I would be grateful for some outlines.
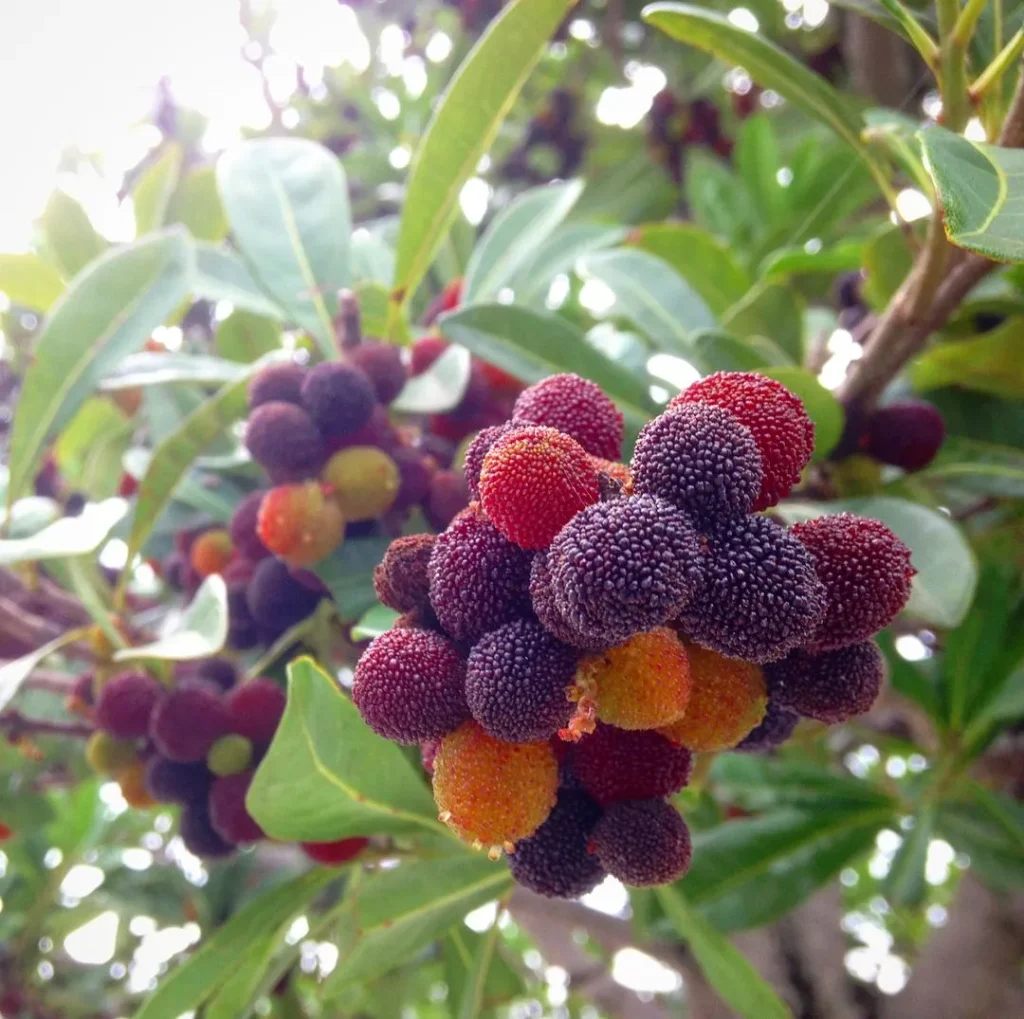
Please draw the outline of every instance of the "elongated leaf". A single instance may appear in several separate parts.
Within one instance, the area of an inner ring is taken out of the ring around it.
[[[976,803],[942,803],[936,822],[937,832],[958,850],[970,856],[972,869],[983,881],[997,892],[1024,890],[1024,850],[1019,845],[1017,839],[1008,834],[1003,824]],[[1024,819],[1017,814],[1015,821],[1018,828],[1024,826]]]
[[[496,916],[491,928],[478,944],[470,969],[469,979],[464,988],[460,1001],[457,1015],[458,1019],[479,1019],[485,1006],[485,991],[500,934],[500,929]]]
[[[34,346],[34,356],[24,378],[11,436],[9,502],[24,492],[36,471],[47,438],[69,421],[98,383],[122,358],[141,347],[152,331],[186,298],[192,270],[192,252],[185,233],[174,229],[110,252],[77,278],[54,307]]]
[[[65,290],[65,282],[57,269],[35,253],[0,254],[0,291],[6,294],[12,303],[43,312],[47,312]]]
[[[1002,724],[1018,721],[1024,717],[1024,666],[1009,675],[1003,684],[972,720],[964,735],[964,742],[971,753],[976,752],[993,729]]]
[[[703,148],[691,147],[686,156],[684,191],[686,200],[696,224],[738,248],[751,243],[752,234],[759,228],[759,218],[752,199],[739,177],[729,169],[723,161]]]
[[[211,166],[201,166],[188,171],[181,179],[170,201],[167,213],[167,221],[183,223],[196,240],[214,243],[222,241],[228,233],[228,222],[218,191],[215,168]]]
[[[687,282],[664,261],[642,250],[622,248],[594,253],[581,259],[578,268],[582,277],[599,279],[614,292],[619,313],[634,323],[658,349],[685,357],[692,352],[692,334],[697,330],[708,328],[715,324],[715,318],[707,304]]]
[[[801,304],[792,287],[782,283],[762,281],[722,316],[722,327],[742,337],[760,336],[768,339],[785,352],[792,364],[800,364],[803,359],[803,318]]]
[[[247,798],[248,810],[270,836],[287,841],[328,841],[352,835],[414,832],[447,833],[438,819],[430,791],[396,745],[376,735],[361,719],[357,710],[335,681],[308,658],[299,658],[288,665],[289,689],[286,711],[268,753],[258,769]]]
[[[245,374],[245,368],[233,361],[201,354],[165,353],[145,351],[124,358],[111,373],[104,378],[100,385],[100,390],[111,391],[150,385],[161,385],[179,382],[191,382],[205,384],[219,384],[236,380]]]
[[[69,485],[93,499],[104,499],[115,495],[121,472],[121,457],[130,442],[133,426],[112,401],[100,398],[89,398],[62,432],[54,446],[54,455],[62,475]]]
[[[556,29],[571,6],[571,0],[513,0],[488,27],[451,80],[415,153],[407,185],[396,251],[396,265],[392,299],[396,309],[408,301],[431,264],[455,216],[460,191],[495,138],[501,124]]]
[[[939,483],[974,492],[1008,498],[1024,498],[1024,452],[1011,447],[955,437],[951,437],[944,444],[940,454],[930,466],[915,474],[915,481]]]
[[[883,891],[889,902],[896,906],[917,906],[923,901],[926,889],[925,868],[929,844],[933,836],[937,809],[932,805],[924,808],[914,816],[915,825],[905,836],[894,858],[889,872],[883,885]]]
[[[22,684],[45,659],[67,644],[84,636],[84,631],[69,631],[26,655],[0,666],[0,711],[4,708],[16,694]]]
[[[93,552],[104,542],[111,531],[126,515],[129,507],[126,499],[112,498],[102,502],[86,504],[81,514],[75,517],[62,517],[38,532],[28,537],[0,541],[0,566],[23,562],[64,558]]]
[[[517,272],[534,254],[538,246],[545,242],[564,220],[582,193],[583,185],[579,180],[531,189],[522,194],[498,215],[475,247],[466,271],[461,302],[464,306],[496,299],[502,288],[507,287]]]
[[[135,1019],[177,1019],[183,1013],[197,1009],[227,980],[256,944],[264,940],[269,929],[277,927],[306,909],[318,893],[337,876],[329,870],[316,868],[290,881],[262,894],[233,916],[227,923],[206,937],[196,953],[172,973],[160,981],[159,986],[135,1014]]]
[[[338,965],[327,982],[327,994],[336,994],[340,988],[356,980],[371,980],[406,961],[436,937],[459,922],[468,911],[501,895],[510,885],[511,877],[504,864],[491,862],[484,856],[461,855],[422,862],[408,862],[390,871],[379,872],[361,883],[351,894],[348,923],[342,923]]]
[[[934,344],[915,359],[911,368],[911,379],[916,389],[925,390],[953,385],[1013,400],[1024,399],[1024,317],[1018,316],[1008,320],[996,329],[971,339]],[[1024,217],[1024,200],[1021,209]]]
[[[343,621],[354,621],[378,602],[373,585],[373,570],[382,559],[389,543],[388,539],[368,537],[348,540],[330,556],[317,563],[313,569],[330,590],[338,614]]]
[[[63,190],[57,189],[51,195],[42,216],[42,224],[48,247],[58,264],[65,279],[69,280],[104,252],[106,244],[95,230],[88,216],[80,204]]]
[[[175,627],[158,640],[149,644],[121,649],[113,654],[116,662],[146,658],[179,661],[191,660],[213,656],[224,647],[228,630],[228,610],[226,585],[222,577],[216,573],[205,579]]]
[[[792,361],[788,354],[767,338],[757,335],[742,338],[722,329],[700,330],[693,338],[697,357],[702,368],[708,372],[717,371],[766,371],[774,366],[790,366]]]
[[[573,372],[597,382],[623,410],[644,421],[649,415],[651,404],[645,385],[632,374],[587,344],[582,334],[563,318],[513,305],[479,305],[443,316],[439,324],[443,335],[529,384],[559,372]]]
[[[231,251],[208,244],[195,244],[196,258],[196,272],[192,290],[195,297],[213,301],[228,301],[237,308],[276,320],[282,320],[286,317],[283,309],[265,291],[242,260]]]
[[[242,309],[237,309],[218,325],[215,340],[215,347],[218,354],[223,358],[242,364],[248,364],[280,347],[281,337],[279,326],[271,319]]]
[[[470,378],[471,360],[468,351],[460,347],[451,347],[444,351],[427,370],[409,379],[398,396],[391,405],[395,411],[413,414],[427,414],[442,413],[453,409],[461,402]]]
[[[358,228],[353,235],[351,254],[353,279],[357,282],[377,282],[386,288],[393,277],[395,261],[393,247],[378,233],[373,233],[365,228]]]
[[[157,160],[151,164],[138,180],[132,194],[136,225],[136,235],[140,236],[157,229],[164,223],[169,204],[177,184],[182,162],[182,152],[180,146],[171,142]]]
[[[789,195],[779,182],[777,175],[783,164],[781,152],[771,119],[764,113],[758,113],[742,122],[737,134],[733,157],[733,162],[753,199],[760,216],[769,226],[784,218],[787,210]]]
[[[782,279],[803,274],[820,273],[833,274],[855,271],[861,267],[863,243],[859,241],[850,241],[814,252],[809,251],[802,247],[796,248],[785,248],[774,251],[762,261],[758,271],[761,277]]]
[[[860,138],[865,123],[854,107],[822,78],[766,39],[734,25],[724,17],[706,9],[678,3],[655,3],[644,8],[643,19],[681,42],[692,45],[725,61],[742,66],[758,84],[774,90],[806,113],[822,121],[853,149],[869,168],[884,194],[891,194],[885,168]]]
[[[726,1003],[745,1019],[792,1019],[792,1013],[740,952],[707,920],[690,906],[677,886],[669,885],[656,888],[655,892],[672,925],[694,954],[704,976]]]
[[[452,928],[444,940],[443,947],[444,977],[449,989],[450,1000],[463,1002],[473,974],[475,960],[479,958],[486,935],[477,934],[464,926]],[[483,1007],[494,1008],[526,992],[522,977],[506,958],[498,944],[487,972],[483,992]]]
[[[225,153],[217,163],[218,184],[235,241],[264,287],[298,324],[314,333],[326,357],[337,357],[332,322],[338,290],[351,284],[349,250],[352,227],[345,176],[340,162],[327,148],[300,138],[269,138],[244,142]]]
[[[998,261],[1024,262],[1024,234],[1020,227],[1024,209],[1024,152],[975,142],[935,125],[921,132],[926,167],[935,185],[943,215],[947,235],[952,243]]]
[[[813,458],[817,460],[824,458],[838,442],[845,424],[845,413],[835,396],[820,383],[814,375],[801,367],[767,367],[762,373],[782,383],[801,399],[815,427],[815,444]]]

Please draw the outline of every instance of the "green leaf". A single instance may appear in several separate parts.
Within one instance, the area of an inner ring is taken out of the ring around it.
[[[397,746],[367,728],[354,705],[331,677],[309,658],[300,658],[288,664],[289,689],[286,710],[269,751],[257,771],[247,797],[248,810],[269,836],[285,841],[329,841],[353,835],[448,833],[438,819],[430,790]]]
[[[6,294],[12,304],[24,306],[40,312],[47,312],[65,290],[65,282],[56,268],[35,253],[18,254],[0,254],[0,291]]]
[[[720,329],[701,330],[694,335],[694,345],[701,367],[708,372],[719,371],[766,371],[773,366],[783,366],[791,364],[791,358],[774,343],[765,337],[754,335],[742,338]]]
[[[778,183],[777,174],[783,163],[782,156],[772,122],[767,114],[759,113],[743,121],[737,133],[733,157],[733,162],[754,202],[761,219],[769,225],[777,222],[785,216],[788,203],[788,192]]]
[[[51,195],[42,216],[42,225],[48,247],[56,260],[64,278],[69,280],[102,254],[107,247],[106,243],[96,232],[88,216],[78,202],[64,191],[57,188]]]
[[[437,107],[414,156],[407,183],[397,245],[392,300],[396,309],[406,304],[430,266],[458,210],[459,193],[494,140],[503,121],[552,36],[572,4],[570,0],[517,0],[507,5],[484,32],[452,78]]]
[[[99,388],[103,391],[113,391],[144,386],[188,382],[200,384],[219,384],[236,380],[245,374],[245,369],[235,362],[212,356],[190,353],[166,353],[143,351],[124,358],[111,373],[102,380]]]
[[[675,3],[656,3],[644,8],[643,19],[676,39],[694,46],[722,60],[742,66],[759,85],[773,90],[806,113],[822,121],[853,149],[867,165],[886,197],[892,195],[885,168],[860,138],[865,123],[854,106],[823,79],[787,53],[765,39],[736,26],[720,15],[701,8]]]
[[[780,382],[797,395],[802,401],[808,414],[815,426],[815,445],[813,459],[821,460],[834,448],[842,434],[845,423],[845,414],[836,397],[820,383],[814,375],[802,367],[767,367],[762,373]]]
[[[745,1019],[792,1019],[791,1012],[738,949],[706,919],[691,907],[676,885],[656,887],[655,893],[677,933],[686,943],[695,956],[704,976],[725,1002]]]
[[[1024,452],[1010,447],[951,436],[946,440],[936,460],[928,467],[914,474],[914,481],[927,483],[934,482],[973,492],[1000,497],[1019,499],[1024,498]]]
[[[177,184],[182,162],[182,151],[179,145],[172,143],[167,146],[156,161],[152,163],[140,177],[133,191],[133,201],[136,225],[136,237],[158,229],[164,223],[169,204]]]
[[[66,645],[84,636],[84,631],[76,630],[62,634],[41,647],[21,657],[5,663],[0,668],[0,711],[4,708],[13,698],[25,680],[46,658]]]
[[[897,227],[887,225],[872,235],[863,248],[863,264],[866,276],[863,288],[864,296],[870,305],[877,310],[885,308],[911,270],[913,257],[903,233]]]
[[[750,244],[750,235],[760,229],[759,217],[751,197],[747,192],[743,183],[721,160],[702,148],[691,147],[686,156],[685,177],[683,187],[687,205],[691,211],[694,219],[702,228],[738,247]]]
[[[88,503],[78,516],[61,518],[29,537],[4,540],[0,540],[0,566],[8,566],[16,563],[65,558],[93,552],[104,542],[111,531],[127,514],[129,505],[125,499],[111,498],[99,503]]]
[[[177,1019],[183,1013],[196,1009],[208,1000],[246,958],[253,948],[265,939],[268,929],[277,928],[305,910],[322,889],[337,876],[329,869],[315,868],[260,895],[214,932],[207,934],[198,950],[187,961],[161,980],[158,987],[135,1014],[135,1019]]]
[[[918,119],[896,110],[886,108],[867,109],[863,113],[867,126],[863,134],[866,141],[883,146],[924,194],[930,197],[933,193],[932,183],[924,166],[921,156],[921,148],[917,139],[920,124]]]
[[[354,621],[375,604],[377,599],[373,584],[373,571],[384,555],[390,542],[387,538],[368,537],[347,540],[331,555],[317,563],[312,569],[329,588],[339,615],[343,621]]]
[[[984,705],[972,720],[964,735],[964,742],[969,752],[974,752],[983,744],[991,729],[1007,723],[1012,723],[1024,719],[1024,666],[1011,673],[993,696]]]
[[[228,609],[226,584],[218,573],[206,578],[176,625],[161,638],[149,644],[121,649],[114,654],[114,661],[124,661],[144,658],[177,661],[185,661],[214,656],[225,646],[228,629]]]
[[[133,425],[111,400],[94,397],[87,400],[60,434],[54,446],[54,455],[62,476],[73,489],[84,493],[93,499],[106,499],[116,493],[121,474],[121,458],[131,439]]]
[[[222,241],[228,233],[228,222],[218,190],[215,167],[203,166],[188,171],[181,179],[171,198],[167,212],[167,221],[183,223],[196,240],[214,243]]]
[[[329,150],[311,141],[298,138],[268,138],[244,142],[224,154],[217,163],[217,179],[235,242],[265,289],[294,321],[315,335],[326,357],[337,357],[332,320],[338,291],[352,283],[349,250],[352,228],[346,181],[341,163]]]
[[[801,247],[782,248],[771,253],[760,264],[758,272],[761,277],[776,280],[783,280],[796,275],[818,273],[835,274],[854,271],[860,268],[864,244],[860,241],[849,241],[813,252]]]
[[[386,606],[379,604],[367,610],[352,628],[350,634],[353,641],[360,641],[371,640],[391,628],[394,622],[399,618],[399,614]]]
[[[228,301],[236,308],[277,320],[282,320],[286,317],[283,309],[270,298],[242,260],[231,251],[208,244],[199,243],[195,245],[196,270],[193,285],[193,296],[215,302]]]
[[[463,990],[457,1014],[457,1019],[479,1019],[485,1006],[485,991],[495,956],[497,943],[500,937],[500,929],[496,915],[494,921],[484,937],[479,942],[470,967],[469,979]]]
[[[352,240],[351,256],[353,271],[353,279],[358,282],[372,282],[381,284],[386,289],[394,275],[394,251],[388,242],[378,233],[372,233],[363,227],[355,231]]]
[[[668,264],[693,287],[715,315],[720,316],[744,297],[754,284],[749,274],[738,262],[728,248],[704,229],[689,223],[644,224],[630,235],[631,242],[643,250],[658,257]]]
[[[495,300],[502,289],[509,286],[516,273],[533,257],[538,247],[550,238],[569,213],[582,193],[583,185],[579,180],[530,189],[519,196],[495,218],[475,247],[466,271],[461,301],[463,306]]]
[[[406,862],[392,870],[379,872],[365,880],[349,894],[349,915],[341,926],[339,961],[326,986],[327,993],[332,994],[353,981],[369,981],[404,963],[443,932],[460,922],[467,912],[501,895],[511,884],[511,876],[503,863],[492,863],[485,856],[462,855],[420,862]]]
[[[944,722],[945,718],[939,697],[938,687],[932,672],[927,667],[929,663],[918,663],[907,661],[896,651],[892,634],[887,629],[874,638],[885,654],[889,667],[889,682],[894,691],[918,704],[936,722]]]
[[[940,127],[931,126],[920,133],[927,168],[936,188],[948,238],[953,243],[968,250],[1002,262],[1024,262],[1024,236],[1019,226],[1024,211],[1024,152],[975,142]]]
[[[670,266],[659,258],[639,249],[620,248],[589,254],[579,261],[578,270],[583,277],[599,279],[615,293],[616,305],[613,311],[631,321],[658,349],[685,357],[692,352],[692,336],[695,331],[715,326],[715,317],[708,306],[695,290]]]
[[[941,804],[936,823],[938,833],[956,849],[969,855],[972,869],[984,882],[998,892],[1018,892],[1024,888],[1024,852],[1019,845],[1018,838],[1008,834],[1003,823],[982,807],[975,803],[962,804],[947,802]],[[1017,827],[1024,827],[1024,820],[1018,808],[1014,814]]]
[[[722,316],[722,327],[742,337],[759,336],[767,338],[784,351],[792,363],[801,363],[803,359],[803,317],[801,305],[792,287],[787,284],[762,280]]]
[[[933,836],[937,810],[933,804],[925,807],[914,816],[914,827],[905,835],[883,884],[883,893],[892,905],[899,907],[918,906],[923,902],[926,893],[925,868],[929,844]]]
[[[558,372],[574,372],[599,384],[623,411],[642,421],[650,417],[651,403],[646,386],[631,373],[593,348],[576,328],[562,317],[534,311],[515,305],[476,305],[444,316],[439,324],[442,333],[449,339],[525,382],[532,383]]]
[[[187,294],[192,268],[192,254],[186,235],[171,230],[109,252],[75,280],[53,308],[35,344],[33,359],[24,377],[12,430],[9,455],[10,481],[7,498],[10,503],[28,488],[37,469],[47,438],[62,428],[74,415],[99,382],[122,358],[140,348],[153,331],[179,306]]]
[[[474,963],[480,956],[486,937],[475,933],[463,925],[452,929],[445,938],[442,946],[445,982],[449,987],[449,1001],[463,1001],[474,973]],[[493,1008],[525,993],[524,980],[507,960],[498,945],[486,974],[482,1003],[485,1008]]]
[[[953,385],[1012,400],[1024,399],[1024,317],[1018,316],[1006,321],[996,329],[971,339],[933,344],[912,362],[910,376],[915,389],[924,390]]]
[[[239,308],[234,311],[218,325],[214,342],[217,353],[223,358],[243,364],[249,364],[280,347],[281,341],[280,327],[270,318]]]
[[[395,411],[411,414],[431,414],[447,412],[455,408],[461,402],[470,379],[471,361],[468,351],[460,347],[450,347],[441,354],[427,370],[408,379],[399,395],[390,405]]]

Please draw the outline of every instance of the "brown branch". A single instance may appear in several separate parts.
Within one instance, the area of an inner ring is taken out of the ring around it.
[[[76,676],[54,670],[34,669],[22,685],[22,689],[35,689],[62,695],[70,694],[76,682]],[[8,662],[0,661],[0,668],[4,667]]]
[[[27,717],[17,710],[9,710],[0,716],[0,731],[6,731],[9,739],[13,741],[25,736],[40,735],[53,735],[68,738],[88,738],[94,733],[94,727],[85,723],[59,722]]]

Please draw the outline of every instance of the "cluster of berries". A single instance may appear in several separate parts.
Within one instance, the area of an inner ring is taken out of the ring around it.
[[[179,669],[172,686],[165,685],[143,670],[120,671],[100,684],[91,672],[80,677],[73,694],[72,710],[90,718],[97,728],[86,744],[86,759],[95,772],[116,779],[128,804],[141,809],[161,803],[181,806],[180,833],[187,848],[201,858],[229,856],[237,846],[258,841],[265,835],[246,808],[245,798],[256,767],[267,751],[285,709],[283,688],[267,677],[240,682],[234,665],[225,658],[213,658]],[[329,843],[303,843],[303,850],[318,863],[341,863],[364,849],[367,839],[350,839]]]
[[[734,144],[722,129],[720,112],[713,102],[700,98],[687,102],[666,87],[654,97],[647,123],[647,144],[653,160],[665,169],[677,185],[681,184],[684,175],[686,150],[692,147],[706,147],[722,158],[729,159]]]
[[[543,894],[576,897],[609,873],[632,886],[666,883],[686,872],[691,854],[687,827],[668,799],[688,782],[693,752],[772,748],[788,738],[800,715],[833,724],[869,708],[880,687],[883,660],[870,638],[904,607],[913,573],[907,549],[880,523],[846,514],[827,516],[787,529],[759,512],[776,504],[798,480],[813,450],[813,427],[799,398],[770,378],[748,373],[718,373],[690,386],[641,431],[630,466],[620,464],[623,418],[599,386],[570,374],[548,378],[520,394],[510,422],[482,431],[468,448],[464,469],[474,501],[439,535],[398,538],[376,571],[379,598],[404,616],[371,644],[356,668],[353,698],[368,726],[394,742],[426,744],[440,816],[462,837],[497,854],[506,849],[515,879]]]

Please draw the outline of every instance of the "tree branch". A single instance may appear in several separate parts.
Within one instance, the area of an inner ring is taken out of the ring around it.
[[[9,739],[13,741],[25,736],[40,735],[52,735],[70,738],[88,738],[94,733],[94,727],[86,723],[58,722],[27,717],[17,710],[10,710],[0,716],[0,731],[6,731]]]

